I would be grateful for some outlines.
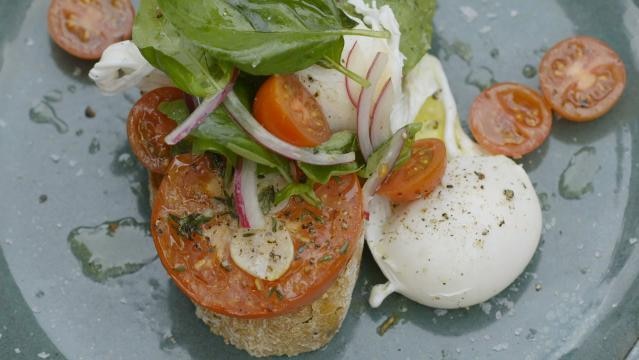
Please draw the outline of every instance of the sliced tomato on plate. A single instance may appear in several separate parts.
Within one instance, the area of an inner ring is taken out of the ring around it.
[[[377,193],[386,197],[394,203],[403,203],[412,201],[427,196],[440,184],[445,172],[447,161],[445,144],[440,139],[422,139],[415,142],[411,149],[411,156],[409,160],[401,166],[393,171],[379,189]]]
[[[51,0],[48,12],[48,30],[51,37],[60,47],[72,55],[82,59],[91,60],[96,60],[100,58],[105,48],[114,43],[131,38],[134,15],[134,8],[129,0]]]
[[[550,133],[552,126],[552,111],[542,96],[536,91],[523,85],[512,83],[499,83],[482,92],[475,100],[470,109],[469,120],[470,129],[478,143],[491,153],[500,154],[515,158],[519,158],[533,151],[543,144]]]
[[[164,102],[177,100],[185,98],[185,93],[176,88],[168,87],[156,89],[146,94],[134,105],[129,114],[127,124],[127,132],[130,145],[137,158],[145,168],[152,172],[162,174],[166,173],[172,159],[172,147],[164,142],[164,139],[177,125],[174,121],[158,110],[158,106]]]
[[[316,193],[322,201],[322,208],[318,209],[296,198],[291,199],[288,206],[276,215],[277,223],[287,229],[293,241],[295,257],[283,276],[273,281],[259,279],[244,271],[234,263],[230,253],[230,242],[233,234],[240,230],[228,204],[223,186],[223,166],[215,166],[209,157],[187,154],[176,156],[156,195],[151,218],[151,229],[156,247],[162,263],[179,288],[194,302],[216,313],[243,318],[260,318],[285,314],[312,302],[325,293],[347,264],[357,247],[363,225],[362,194],[358,178],[354,175],[332,179],[328,184],[316,187]],[[193,226],[176,226],[187,222],[179,219],[190,219]],[[185,228],[191,229],[188,235],[183,232]]]
[[[597,119],[609,111],[618,101],[621,97],[626,84],[626,73],[624,64],[617,53],[600,40],[585,36],[580,36],[561,41],[550,49],[543,58],[540,67],[540,75],[541,89],[545,97],[555,111],[566,119],[579,122]]]
[[[315,147],[328,140],[332,134],[329,125],[318,102],[294,75],[273,75],[259,89],[253,104],[253,115],[268,131],[282,140],[294,145],[302,147]]]

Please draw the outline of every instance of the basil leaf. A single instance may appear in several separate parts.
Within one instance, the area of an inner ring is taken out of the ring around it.
[[[293,196],[299,196],[301,197],[310,204],[317,207],[321,207],[321,202],[315,193],[312,185],[308,183],[291,183],[275,194],[275,205],[279,204]]]
[[[399,23],[401,32],[400,49],[406,58],[404,65],[404,73],[409,72],[427,52],[431,46],[433,31],[433,18],[437,4],[437,0],[375,0],[378,7],[385,5],[389,5],[393,11]],[[370,0],[364,0],[369,4],[374,1]]]
[[[270,0],[256,1],[226,0],[157,0],[162,12],[180,33],[198,45],[212,53],[216,58],[233,64],[245,72],[257,75],[265,75],[277,73],[289,73],[304,69],[316,63],[323,58],[329,58],[339,63],[344,43],[342,35],[353,34],[385,37],[386,33],[351,29],[356,25],[339,10],[333,0],[286,0],[280,1]]]
[[[216,93],[230,80],[232,65],[222,62],[210,52],[197,46],[179,32],[166,18],[158,5],[157,0],[141,0],[133,29],[133,41],[138,47],[143,55],[153,66],[166,73],[177,87],[195,96],[206,97]]]
[[[393,169],[400,167],[407,161],[409,160],[412,155],[411,149],[414,142],[415,135],[421,130],[423,123],[412,123],[406,127],[408,139],[405,142],[399,155],[394,165]],[[365,178],[371,177],[378,167],[379,163],[388,150],[390,145],[391,139],[388,140],[374,151],[368,159],[365,167],[359,172],[359,176]]]

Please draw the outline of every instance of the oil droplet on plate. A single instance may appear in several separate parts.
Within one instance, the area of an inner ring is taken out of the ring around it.
[[[465,84],[476,87],[480,92],[491,86],[496,84],[494,73],[489,67],[482,66],[477,69],[473,69],[465,78]]]
[[[58,133],[63,134],[68,132],[69,128],[66,122],[58,117],[55,110],[47,101],[43,101],[32,107],[29,111],[29,116],[31,121],[38,124],[49,124],[53,125]]]
[[[63,92],[60,90],[56,89],[51,91],[50,91],[46,94],[43,97],[44,101],[51,103],[52,102],[60,102],[63,98]]]
[[[551,208],[551,206],[549,202],[549,195],[546,193],[539,193],[538,196],[540,204],[542,208],[542,211],[549,211]]]
[[[593,192],[594,188],[592,182],[594,177],[601,168],[597,163],[596,150],[594,147],[587,146],[582,148],[572,156],[568,165],[561,175],[559,183],[559,193],[563,198],[571,200],[577,200],[582,198],[585,194]]]
[[[534,78],[537,74],[537,69],[533,66],[528,64],[527,66],[526,64],[522,70],[522,72],[523,76],[529,79]]]
[[[71,231],[68,237],[68,241],[72,252],[82,265],[82,271],[84,275],[97,282],[103,282],[109,279],[136,272],[144,266],[154,260],[157,256],[148,228],[148,224],[138,222],[132,218],[123,219],[104,223],[94,227],[81,226]]]

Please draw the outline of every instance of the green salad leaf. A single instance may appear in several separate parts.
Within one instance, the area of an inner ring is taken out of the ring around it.
[[[394,165],[394,169],[402,166],[405,162],[409,160],[412,154],[411,150],[416,134],[421,130],[423,123],[412,123],[406,127],[408,139],[405,141],[399,156]],[[391,138],[375,150],[368,159],[365,167],[359,171],[359,176],[365,178],[370,178],[377,169],[380,162],[388,150],[389,149],[392,138]]]
[[[404,65],[404,74],[408,73],[428,51],[431,46],[433,31],[433,19],[437,4],[437,0],[364,0],[364,2],[370,6],[374,1],[378,8],[387,4],[392,9],[399,24],[401,33],[400,46],[400,50],[406,57]],[[357,15],[354,7],[345,0],[337,0],[337,6],[347,13],[353,15]]]
[[[254,75],[265,75],[279,73],[289,73],[304,69],[324,59],[339,64],[344,43],[343,35],[354,34],[383,37],[387,36],[387,32],[376,32],[352,29],[355,24],[342,13],[333,0],[268,0],[256,1],[226,0],[157,0],[162,16],[167,18],[180,33],[212,54],[216,58],[233,64],[243,71]]]
[[[207,151],[213,151],[226,157],[230,162],[235,163],[238,156],[268,167],[276,169],[287,177],[290,170],[288,160],[270,151],[250,138],[232,119],[225,109],[218,108],[195,130],[190,134],[194,138],[192,151],[200,153]],[[182,123],[189,116],[189,111],[183,99],[161,103],[159,110],[177,123]]]
[[[401,32],[400,49],[406,57],[404,68],[404,73],[410,71],[427,52],[430,48],[433,34],[433,18],[437,4],[437,0],[375,0],[378,7],[385,5],[389,5],[393,11],[399,23]],[[369,4],[373,1],[371,0],[364,0]]]
[[[299,196],[307,202],[312,205],[317,207],[321,207],[321,200],[317,196],[314,191],[312,183],[290,183],[284,188],[275,194],[275,205],[279,204],[293,196]]]
[[[232,65],[221,61],[212,53],[196,45],[180,33],[165,17],[159,7],[157,0],[141,0],[133,29],[133,41],[140,50],[142,54],[153,66],[166,73],[172,80],[177,87],[195,96],[206,97],[214,94],[221,90],[229,81],[232,73]]]
[[[298,166],[309,179],[317,183],[326,184],[334,176],[339,176],[356,173],[364,167],[357,162],[327,166],[322,166],[309,164],[298,162]],[[349,131],[343,131],[335,133],[327,142],[317,147],[317,151],[329,153],[345,153],[357,151],[357,142],[355,134]]]

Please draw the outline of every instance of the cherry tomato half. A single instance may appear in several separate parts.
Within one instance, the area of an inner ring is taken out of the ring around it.
[[[294,75],[273,75],[260,88],[254,100],[253,113],[256,119],[270,132],[282,140],[294,145],[302,147],[315,147],[328,140],[332,134],[329,125],[318,102]]]
[[[185,98],[185,94],[179,89],[170,87],[156,89],[146,94],[140,99],[136,103],[131,110],[128,117],[127,128],[128,139],[133,152],[145,168],[152,172],[162,174],[166,173],[172,159],[172,147],[164,142],[164,139],[177,125],[174,121],[158,110],[158,106],[164,102],[177,100]]]
[[[471,107],[469,117],[470,129],[478,143],[491,153],[500,154],[515,158],[519,158],[533,151],[543,144],[550,133],[552,125],[552,111],[542,96],[536,91],[523,85],[511,83],[499,83],[487,89],[477,97]]]
[[[354,175],[331,179],[327,184],[316,187],[316,193],[323,205],[320,210],[296,198],[291,199],[288,206],[276,215],[277,223],[287,229],[294,243],[295,257],[285,274],[277,280],[269,281],[256,278],[244,271],[234,263],[230,253],[231,235],[238,231],[238,220],[231,215],[226,202],[218,200],[225,198],[223,174],[212,166],[212,162],[205,156],[187,154],[176,156],[156,195],[151,218],[151,230],[158,253],[162,263],[179,288],[194,302],[216,313],[243,318],[264,318],[288,313],[314,301],[326,292],[337,278],[352,256],[358,244],[363,226],[362,194],[358,178]],[[207,218],[198,223],[199,228],[193,228],[190,236],[183,235],[174,220],[190,216],[196,219],[199,214],[208,214]]]
[[[48,30],[51,37],[60,47],[72,55],[82,59],[91,60],[96,60],[100,58],[104,49],[113,43],[131,38],[134,15],[134,8],[129,0],[52,0],[48,12]]]
[[[541,62],[540,69],[540,75],[541,89],[545,97],[555,111],[566,119],[579,122],[594,120],[604,115],[616,104],[621,97],[626,83],[626,73],[624,64],[617,53],[601,41],[591,37],[581,36],[562,40],[547,52]]]
[[[378,190],[378,194],[386,197],[395,203],[402,203],[409,202],[428,195],[440,184],[445,172],[447,162],[445,145],[441,140],[435,139],[422,139],[417,141],[413,144],[411,158],[399,168],[394,170]]]

